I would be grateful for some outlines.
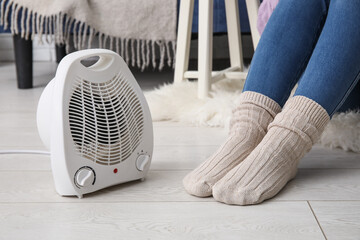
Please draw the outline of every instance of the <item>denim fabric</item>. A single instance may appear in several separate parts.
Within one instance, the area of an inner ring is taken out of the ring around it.
[[[356,0],[301,0],[287,0],[280,2],[271,16],[262,36],[252,61],[243,91],[253,91],[261,93],[271,98],[283,106],[295,84],[299,82],[295,95],[302,95],[314,100],[325,108],[330,116],[342,105],[358,81],[360,68],[360,1]]]
[[[360,112],[360,81],[358,81],[358,82],[354,88],[344,102],[336,112],[345,112],[351,110],[359,110]]]

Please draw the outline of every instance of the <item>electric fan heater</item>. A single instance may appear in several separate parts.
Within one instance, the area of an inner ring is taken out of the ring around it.
[[[113,185],[144,178],[149,169],[153,150],[153,136],[152,121],[149,109],[144,96],[134,77],[124,61],[119,55],[109,50],[99,49],[90,49],[76,52],[68,55],[60,62],[55,77],[45,88],[39,101],[37,112],[37,124],[40,137],[51,153],[51,162],[56,191],[63,196],[77,195],[80,199],[84,194],[96,191]],[[90,66],[86,67],[83,62],[96,57],[97,62]]]

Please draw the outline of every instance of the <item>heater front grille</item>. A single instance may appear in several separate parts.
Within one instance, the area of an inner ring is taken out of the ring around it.
[[[113,165],[125,160],[131,155],[140,143],[144,130],[144,119],[142,107],[139,99],[135,91],[127,81],[126,78],[119,73],[119,74],[107,82],[101,83],[94,83],[80,78],[76,78],[73,85],[73,90],[69,104],[69,124],[72,137],[76,151],[82,156],[90,160],[103,165]]]

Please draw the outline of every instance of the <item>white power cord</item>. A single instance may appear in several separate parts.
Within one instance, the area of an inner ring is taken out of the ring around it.
[[[0,150],[0,154],[35,154],[46,155],[50,155],[50,152],[37,150]]]

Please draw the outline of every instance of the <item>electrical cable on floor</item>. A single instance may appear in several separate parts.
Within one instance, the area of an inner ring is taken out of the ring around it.
[[[37,150],[0,150],[0,154],[35,154],[46,155],[50,155],[50,152]]]

